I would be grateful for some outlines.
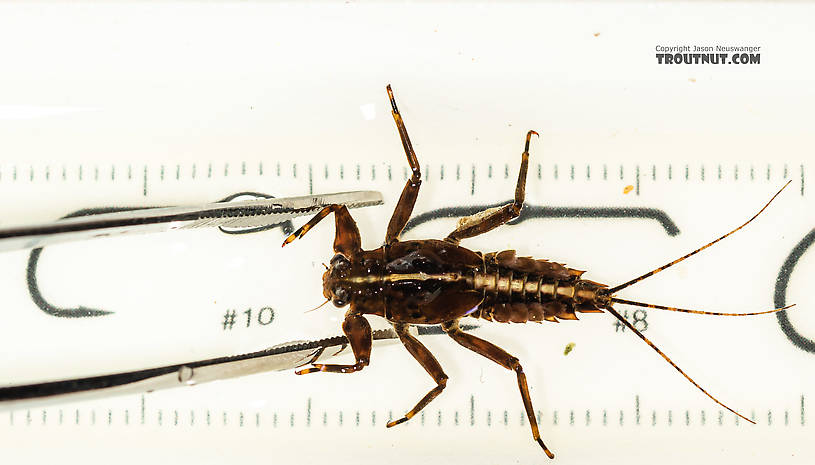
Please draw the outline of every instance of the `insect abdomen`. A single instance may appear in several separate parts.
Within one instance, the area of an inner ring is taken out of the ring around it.
[[[495,254],[485,254],[485,270],[474,275],[473,284],[474,289],[484,291],[484,300],[470,316],[491,321],[520,323],[577,319],[575,312],[602,312],[599,291],[606,288],[605,285],[581,279],[582,271],[571,269],[556,263],[524,257],[516,257],[514,251],[506,251]]]

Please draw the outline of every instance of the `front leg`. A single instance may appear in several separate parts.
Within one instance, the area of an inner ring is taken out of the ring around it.
[[[325,207],[308,222],[301,227],[286,238],[282,245],[284,246],[303,236],[312,228],[331,213],[335,214],[335,231],[334,252],[340,253],[349,258],[361,251],[361,240],[359,231],[357,226],[345,205],[333,204]]]
[[[369,364],[372,345],[372,337],[371,328],[368,322],[362,315],[355,313],[353,309],[347,313],[342,326],[343,331],[349,341],[357,363],[350,365],[326,364],[313,364],[312,367],[304,369],[294,372],[299,375],[321,371],[325,372],[352,373],[361,370]]]

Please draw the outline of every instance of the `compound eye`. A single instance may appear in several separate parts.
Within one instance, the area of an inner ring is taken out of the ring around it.
[[[335,299],[332,301],[333,305],[334,305],[339,308],[344,307],[346,304],[346,302],[342,300],[339,299]]]
[[[343,302],[347,301],[349,296],[348,292],[345,288],[337,286],[333,291],[335,298],[336,298],[335,303],[336,305],[336,300]]]
[[[346,267],[349,263],[347,259],[341,254],[337,254],[331,259],[330,264],[333,267],[343,268]]]

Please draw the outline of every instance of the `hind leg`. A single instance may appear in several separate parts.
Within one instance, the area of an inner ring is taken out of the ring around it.
[[[399,424],[405,422],[414,416],[435,398],[444,390],[448,378],[438,362],[429,350],[423,345],[412,335],[408,331],[409,325],[404,323],[395,323],[394,327],[400,339],[405,347],[435,381],[438,385],[429,391],[405,416],[397,420],[392,421],[387,424],[389,428]]]
[[[526,137],[525,148],[523,153],[513,202],[502,207],[492,208],[468,217],[461,219],[458,226],[445,240],[456,244],[462,239],[477,236],[498,227],[519,216],[525,197],[525,187],[527,178],[530,140],[532,135],[539,135],[534,131],[529,131]]]
[[[442,324],[442,329],[459,344],[491,360],[508,369],[516,372],[518,384],[524,406],[532,431],[533,437],[543,449],[549,458],[554,458],[554,454],[546,447],[541,438],[529,394],[526,378],[519,360],[502,349],[487,341],[463,332],[458,325],[458,320]]]

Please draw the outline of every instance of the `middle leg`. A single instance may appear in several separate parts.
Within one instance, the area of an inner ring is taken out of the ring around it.
[[[411,175],[404,188],[390,220],[386,234],[385,243],[390,244],[397,241],[412,213],[418,194],[421,183],[421,176],[420,167],[402,118],[395,101],[390,85],[387,85],[387,91],[392,107],[392,114],[397,127],[408,162],[411,169]]]
[[[444,372],[440,365],[431,352],[412,335],[408,331],[409,325],[404,323],[395,323],[394,327],[401,341],[410,353],[436,382],[437,386],[429,391],[405,416],[397,420],[391,421],[387,424],[388,428],[392,427],[401,423],[405,422],[414,416],[442,392],[446,385],[448,377]]]
[[[530,140],[533,134],[537,136],[537,132],[530,130],[527,135],[516,187],[514,201],[507,205],[486,210],[460,220],[458,227],[444,239],[457,245],[461,239],[477,236],[498,227],[519,216],[525,197],[525,187],[527,178]]]

